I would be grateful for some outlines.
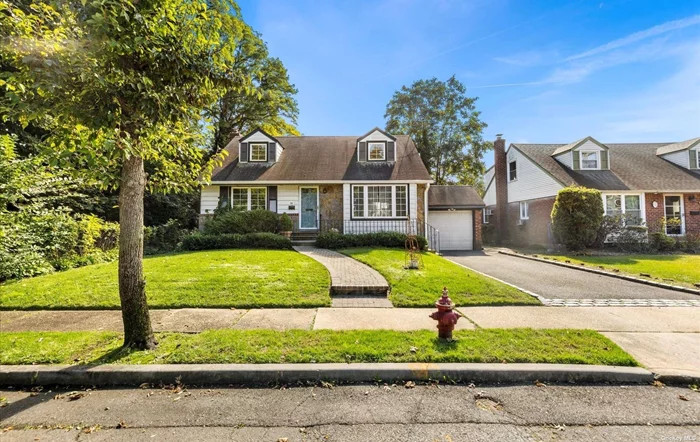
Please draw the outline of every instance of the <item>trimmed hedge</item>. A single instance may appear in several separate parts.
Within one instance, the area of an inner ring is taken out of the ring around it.
[[[181,249],[190,251],[220,249],[241,249],[245,248],[258,249],[273,249],[288,250],[293,248],[290,240],[279,235],[271,233],[231,234],[224,234],[216,235],[197,233],[184,237],[181,245]]]
[[[316,242],[316,246],[320,248],[335,249],[339,249],[357,247],[373,247],[404,248],[407,235],[399,232],[381,232],[361,234],[343,234],[335,232],[329,232],[318,235]],[[426,238],[422,236],[417,236],[417,241],[421,250],[425,250],[428,244]]]
[[[240,211],[235,211],[228,209],[215,214],[214,218],[208,221],[205,225],[204,232],[207,234],[217,235],[224,234],[244,234],[265,232],[274,233],[278,230],[279,220],[277,213],[266,210]]]

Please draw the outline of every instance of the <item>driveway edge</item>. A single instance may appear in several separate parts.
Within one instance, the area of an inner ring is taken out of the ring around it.
[[[633,367],[563,364],[533,364],[423,363],[364,363],[352,364],[334,363],[330,364],[194,364],[144,365],[102,365],[96,366],[74,365],[36,365],[32,366],[0,365],[0,386],[58,385],[71,386],[136,386],[144,384],[172,384],[179,382],[188,385],[254,385],[288,384],[302,382],[333,381],[350,383],[435,380],[443,382],[514,383],[531,383],[536,381],[554,383],[607,383],[624,384],[653,382],[655,376],[646,369]]]
[[[696,295],[700,295],[700,290],[690,288],[681,286],[677,286],[644,279],[626,275],[605,271],[584,266],[576,265],[549,259],[545,259],[533,256],[515,252],[503,250],[499,250],[498,253],[506,255],[550,264],[568,268],[611,277],[658,287],[666,289],[684,292]]]

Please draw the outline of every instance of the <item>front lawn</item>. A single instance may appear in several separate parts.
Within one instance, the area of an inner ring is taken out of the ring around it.
[[[430,253],[423,253],[424,268],[420,270],[405,270],[405,251],[396,249],[364,248],[342,250],[341,252],[372,267],[385,277],[391,286],[390,299],[395,307],[432,307],[441,294],[443,286],[447,286],[451,299],[457,306],[480,305],[540,305],[537,299],[512,287],[469,270],[437,255]]]
[[[330,305],[330,277],[325,267],[314,260],[294,251],[270,250],[215,250],[211,251],[180,253],[144,258],[144,270],[149,307],[153,308],[218,307],[253,308],[262,307],[317,307]],[[108,309],[119,308],[117,272],[117,262],[84,267],[53,274],[6,283],[0,286],[0,305],[2,309]]]
[[[623,273],[639,277],[641,273],[649,274],[653,278],[658,278],[661,282],[665,282],[692,287],[694,283],[700,283],[700,255],[628,255],[592,256],[545,255],[537,255],[561,261],[568,260],[573,264],[584,263],[595,267],[602,266],[604,270],[610,271],[616,269]]]
[[[283,332],[270,330],[210,330],[199,334],[165,333],[155,335],[160,345],[153,351],[135,351],[121,348],[122,338],[120,334],[101,332],[44,332],[0,333],[0,364],[103,364],[107,363],[136,364],[251,363],[411,362],[538,363],[595,364],[602,365],[637,366],[637,362],[609,339],[594,331],[586,330],[481,329],[456,331],[454,342],[445,342],[438,339],[434,331],[401,332],[384,330],[335,331],[327,330],[292,330]]]

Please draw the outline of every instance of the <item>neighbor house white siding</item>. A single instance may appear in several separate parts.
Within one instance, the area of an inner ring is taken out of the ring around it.
[[[491,206],[496,205],[497,201],[496,200],[496,184],[495,179],[488,188],[487,188],[483,198],[484,201],[486,206]]]
[[[219,198],[220,186],[203,186],[201,191],[200,206],[200,214],[204,214],[211,213],[217,208]]]
[[[573,169],[572,156],[573,155],[571,151],[567,152],[565,152],[554,157],[556,160],[565,166],[570,169]]]
[[[517,175],[517,179],[513,181],[508,181],[508,202],[515,202],[547,197],[555,196],[563,186],[557,181],[516,149],[510,147],[507,153],[508,161],[516,160]]]
[[[686,168],[686,169],[690,167],[689,160],[689,150],[683,150],[664,155],[662,155],[662,158],[673,163],[682,167]]]
[[[484,175],[483,180],[484,186],[488,186],[491,180],[495,174],[495,167],[491,167]]]
[[[278,213],[297,214],[299,213],[299,185],[280,185],[277,187],[278,197]],[[294,206],[294,209],[289,209],[290,204]]]

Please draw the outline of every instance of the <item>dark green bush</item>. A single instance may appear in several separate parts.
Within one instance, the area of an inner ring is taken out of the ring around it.
[[[183,238],[181,249],[190,251],[220,249],[241,249],[245,248],[258,249],[279,249],[283,250],[292,249],[292,245],[290,240],[279,235],[271,233],[227,234],[214,235],[210,234],[194,233]]]
[[[663,232],[654,232],[649,235],[649,242],[651,246],[654,250],[661,251],[669,251],[673,250],[676,246],[676,240]]]
[[[318,235],[316,242],[316,247],[331,249],[338,249],[356,247],[375,247],[404,248],[407,235],[399,232],[381,232],[361,234],[343,234],[335,232],[329,232]],[[417,236],[418,246],[424,251],[427,247],[427,241],[425,237],[421,236]]]
[[[117,250],[118,224],[106,222],[94,216],[87,216],[76,219],[66,212],[60,211],[45,211],[41,213],[9,212],[0,214],[0,281],[10,279],[30,277],[94,263],[111,261],[117,258]]]
[[[558,192],[551,215],[553,232],[559,242],[563,244],[571,251],[581,250],[594,243],[603,219],[604,212],[603,203],[600,191],[581,187],[567,187]]]
[[[282,232],[287,232],[292,231],[293,227],[293,223],[291,217],[286,213],[285,213],[280,216],[279,223],[279,230]]]
[[[279,220],[276,213],[266,210],[242,211],[225,210],[215,213],[213,218],[206,223],[204,233],[209,234],[242,234],[266,232],[273,233],[277,231]]]
[[[150,254],[163,253],[176,250],[183,238],[191,232],[190,230],[181,228],[177,219],[171,219],[165,225],[146,227],[144,229],[144,254]]]

